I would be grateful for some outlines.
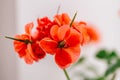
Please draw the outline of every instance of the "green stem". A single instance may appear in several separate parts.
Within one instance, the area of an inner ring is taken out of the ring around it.
[[[61,6],[60,4],[57,9],[57,15],[59,13]]]
[[[77,13],[77,11],[74,15],[74,16],[70,24],[70,28],[71,27],[76,17]]]
[[[66,70],[67,69],[63,69],[65,75],[67,79],[68,80],[70,80],[70,78]]]
[[[33,42],[27,39],[25,40],[14,38],[6,36],[4,37],[6,38],[18,41],[20,42],[24,42],[26,44],[31,43]]]

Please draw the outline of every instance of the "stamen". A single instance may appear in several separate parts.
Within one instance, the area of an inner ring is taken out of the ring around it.
[[[58,45],[58,48],[63,48],[65,45],[65,41],[60,41]]]

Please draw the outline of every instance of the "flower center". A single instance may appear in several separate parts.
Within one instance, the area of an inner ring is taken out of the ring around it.
[[[58,44],[58,48],[63,48],[65,45],[65,41],[63,40],[64,41],[60,41]]]
[[[27,39],[22,41],[26,44],[31,43],[32,45],[32,41],[31,41]]]

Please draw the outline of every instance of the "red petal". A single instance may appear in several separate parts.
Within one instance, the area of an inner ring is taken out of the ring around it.
[[[72,62],[71,56],[65,51],[63,49],[59,49],[58,51],[57,49],[57,52],[55,56],[55,60],[58,66],[63,69],[68,67]]]
[[[58,34],[57,34],[59,41],[65,40],[63,39],[69,36],[70,27],[67,25],[63,25],[65,26],[61,26],[58,30]]]
[[[96,42],[98,42],[100,38],[99,34],[97,30],[98,29],[96,29],[92,27],[86,26],[85,29],[86,29],[91,41]]]
[[[49,38],[45,38],[41,40],[39,44],[40,44],[41,48],[46,52],[50,54],[54,54],[57,48],[57,42]]]
[[[54,18],[54,22],[55,22],[60,26],[65,25],[69,25],[70,21],[71,21],[69,15],[66,13],[64,13],[60,15],[56,15]]]
[[[88,43],[90,40],[90,38],[88,34],[86,29],[84,28],[86,27],[81,27],[81,31],[83,38],[81,45],[82,43],[82,45]]]
[[[74,63],[77,59],[78,61],[78,59],[80,55],[80,50],[81,52],[80,47],[78,44],[77,46],[73,47],[71,47],[64,49],[68,54],[69,52],[70,57],[71,55],[72,63]]]
[[[54,21],[60,26],[62,25],[62,16],[61,15],[57,15],[54,17]]]
[[[50,33],[53,39],[57,41],[58,39],[57,34],[59,27],[60,26],[55,25],[53,26],[52,27],[50,31]]]
[[[65,24],[69,24],[71,20],[68,14],[64,13],[62,15],[63,23]]]
[[[18,51],[19,56],[22,57],[26,55],[25,49],[27,48],[27,45],[23,42],[18,41],[14,40],[14,48],[17,53]],[[20,39],[25,40],[23,39],[28,39],[28,36],[24,34],[22,35],[16,35],[15,37],[16,39]]]
[[[82,35],[78,32],[75,30],[71,28],[69,36],[66,40],[66,42],[70,47],[78,45],[80,45],[80,44],[82,40]]]
[[[33,59],[29,53],[27,49],[26,50],[26,55],[24,57],[25,62],[28,64],[32,64],[33,63]]]
[[[31,31],[34,25],[33,23],[28,23],[30,24],[25,25],[25,31],[27,34],[31,34]]]
[[[34,54],[31,44],[28,44],[27,46],[27,50],[28,52],[35,61],[38,61],[38,58],[35,57]]]
[[[78,46],[74,47],[73,47],[65,49],[61,49],[57,50],[57,52],[55,56],[55,60],[59,67],[63,69],[69,67],[70,65],[71,64],[75,62],[79,57],[80,53],[80,47]]]
[[[41,59],[45,57],[45,52],[40,48],[39,44],[35,43],[34,44],[30,45],[32,44],[28,44],[28,48],[27,46],[28,52],[35,61],[39,61],[37,60]]]

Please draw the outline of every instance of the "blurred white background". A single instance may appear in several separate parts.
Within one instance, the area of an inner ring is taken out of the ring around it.
[[[120,8],[120,0],[53,0],[4,0],[0,0],[0,80],[64,80],[66,79],[64,75],[62,70],[56,65],[52,56],[48,56],[37,63],[35,63],[32,65],[27,65],[21,58],[20,60],[14,51],[14,49],[12,43],[12,41],[7,39],[3,38],[3,36],[13,36],[17,33],[20,34],[24,32],[24,26],[25,24],[33,21],[35,22],[38,17],[42,17],[47,16],[52,19],[53,19],[53,17],[56,13],[58,6],[61,5],[60,13],[64,12],[68,13],[72,18],[74,14],[77,10],[78,14],[76,20],[83,20],[91,23],[95,25],[98,29],[101,34],[101,42],[98,44],[93,46],[93,45],[88,47],[91,47],[84,52],[91,52],[89,53],[90,55],[88,56],[92,56],[92,55],[96,50],[101,48],[114,49],[120,53],[120,17],[118,14],[118,12]]]

